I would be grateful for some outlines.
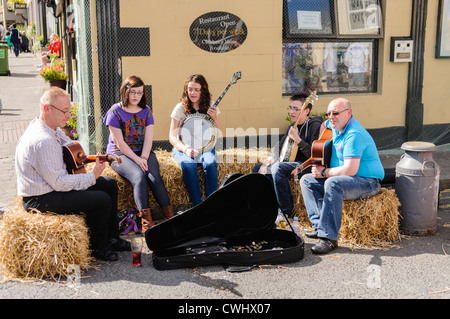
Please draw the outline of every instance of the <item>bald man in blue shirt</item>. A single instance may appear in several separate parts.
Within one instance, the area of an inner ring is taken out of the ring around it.
[[[330,102],[327,112],[328,120],[323,123],[323,129],[327,128],[332,130],[333,134],[332,143],[332,152],[329,169],[321,165],[313,165],[311,173],[302,176],[300,183],[303,197],[308,215],[314,230],[305,233],[308,237],[319,238],[318,243],[310,249],[316,254],[325,254],[336,248],[342,217],[343,200],[353,200],[370,197],[377,194],[380,189],[380,182],[384,177],[384,169],[380,160],[374,140],[367,131],[353,116],[350,102],[343,98],[337,98]]]

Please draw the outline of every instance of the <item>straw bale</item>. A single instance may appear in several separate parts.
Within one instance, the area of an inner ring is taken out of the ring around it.
[[[365,248],[387,248],[394,242],[400,240],[399,221],[399,209],[400,203],[394,191],[386,188],[381,188],[378,194],[367,199],[349,200],[344,200],[343,204],[342,221],[339,233],[339,240],[340,244],[352,246],[357,246]],[[301,194],[300,186],[295,185],[292,191],[296,192],[294,199],[295,215],[298,216],[301,226],[307,228],[311,226]]]
[[[92,259],[90,255],[88,229],[83,216],[77,215],[58,215],[50,213],[43,214],[37,211],[28,212],[18,205],[14,208],[6,211],[0,223],[0,270],[6,279],[35,279],[69,277],[73,271],[67,272],[68,265],[78,265],[81,271],[90,268]]]
[[[242,149],[237,148],[221,150],[217,152],[218,179],[218,187],[227,174],[238,173],[242,173],[246,174],[252,172],[254,166],[261,162],[270,155],[270,149],[264,148],[260,148]],[[187,207],[191,206],[189,195],[184,185],[181,167],[173,157],[172,153],[164,150],[154,150],[160,166],[160,173],[167,190],[172,205]],[[117,182],[119,190],[118,201],[118,207],[120,211],[135,206],[133,191],[131,184],[119,175],[108,165],[101,175],[113,177]],[[202,194],[204,194],[204,177],[200,166],[198,172],[199,181],[201,186]],[[153,208],[158,206],[158,205],[150,189],[149,190],[150,206]],[[87,171],[92,170],[93,164],[87,164]]]
[[[344,201],[343,209],[342,224],[340,231],[340,242],[352,246],[358,246],[366,248],[374,248],[376,247],[385,248],[389,247],[392,243],[400,239],[399,221],[400,212],[399,211],[400,203],[394,191],[386,188],[381,188],[379,194],[365,199]]]

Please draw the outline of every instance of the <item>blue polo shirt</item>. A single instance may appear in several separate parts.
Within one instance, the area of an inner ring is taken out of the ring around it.
[[[345,158],[360,158],[360,164],[356,176],[375,178],[382,180],[384,177],[384,169],[380,160],[376,145],[372,137],[362,125],[352,116],[348,122],[342,133],[332,128],[328,119],[326,122],[326,127],[332,129],[333,134],[332,153],[330,167],[334,167],[343,166]]]

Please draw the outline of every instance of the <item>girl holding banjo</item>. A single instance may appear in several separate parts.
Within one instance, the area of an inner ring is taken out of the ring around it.
[[[104,123],[109,127],[110,133],[107,151],[108,155],[113,153],[121,157],[121,164],[112,163],[111,168],[132,184],[135,202],[142,220],[142,232],[155,225],[152,216],[149,201],[149,186],[163,212],[164,219],[166,220],[174,216],[166,188],[160,175],[158,159],[152,149],[154,122],[153,114],[147,103],[147,97],[144,84],[141,78],[131,75],[123,83],[120,90],[121,101],[113,105],[105,116]]]
[[[205,196],[207,197],[217,189],[218,179],[216,154],[214,147],[196,147],[196,144],[202,144],[201,140],[206,136],[213,134],[221,135],[221,127],[218,115],[221,113],[211,100],[211,95],[208,88],[208,83],[202,74],[195,74],[188,77],[185,83],[180,103],[176,105],[171,115],[171,120],[169,140],[174,148],[173,155],[181,167],[183,175],[183,179],[191,200],[194,206],[202,203],[199,181],[197,173],[197,163],[201,164],[204,173],[205,189]],[[215,133],[204,132],[205,123],[211,127]],[[187,124],[188,119],[197,120],[191,116],[198,116],[201,121],[190,121],[191,128]]]

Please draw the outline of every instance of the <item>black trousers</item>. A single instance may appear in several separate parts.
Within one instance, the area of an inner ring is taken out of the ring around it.
[[[95,250],[100,249],[106,246],[109,239],[118,237],[119,233],[117,211],[117,205],[118,187],[114,178],[101,176],[97,179],[96,184],[83,191],[55,192],[51,192],[40,196],[24,197],[22,203],[25,210],[36,209],[42,212],[52,212],[58,214],[77,214],[84,213],[86,216],[86,222],[89,229],[90,241],[91,249]]]

